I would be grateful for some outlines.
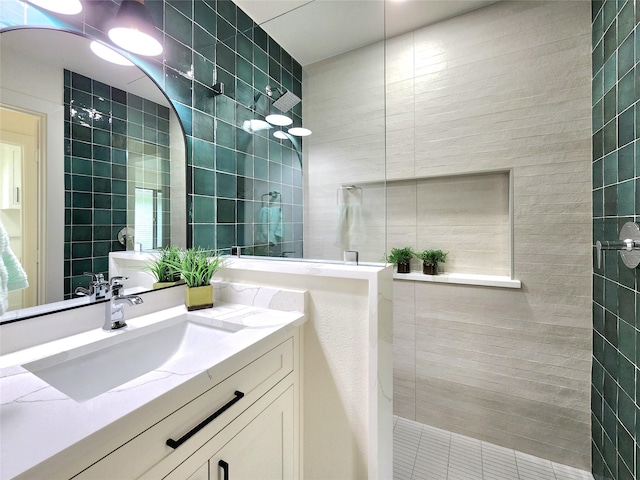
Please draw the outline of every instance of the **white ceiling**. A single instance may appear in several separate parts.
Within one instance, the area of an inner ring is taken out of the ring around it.
[[[431,24],[436,23],[495,2],[499,0],[233,0],[242,9],[303,66],[388,38]]]

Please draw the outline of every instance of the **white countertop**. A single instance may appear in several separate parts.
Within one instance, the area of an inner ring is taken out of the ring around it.
[[[221,303],[212,308],[189,313],[205,320],[222,321],[245,327],[222,342],[207,355],[176,363],[171,369],[154,370],[92,399],[79,403],[69,398],[21,366],[25,363],[73,348],[82,342],[95,341],[102,335],[118,335],[118,332],[106,332],[96,329],[37,346],[0,356],[0,445],[1,451],[0,480],[12,478],[127,416],[129,420],[146,406],[179,386],[189,383],[190,387],[206,389],[211,387],[211,371],[225,367],[225,363],[236,355],[291,326],[301,325],[306,319],[303,313],[295,311],[282,311],[237,304]],[[186,308],[182,305],[127,320],[131,330],[186,313]],[[127,368],[126,364],[115,367]]]

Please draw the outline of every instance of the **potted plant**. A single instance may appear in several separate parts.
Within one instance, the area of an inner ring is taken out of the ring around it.
[[[438,274],[438,263],[445,263],[448,252],[444,252],[441,250],[432,249],[428,249],[418,253],[418,257],[423,260],[423,274],[436,275]]]
[[[161,249],[158,255],[146,268],[154,277],[156,281],[153,285],[153,289],[164,288],[166,287],[185,283],[181,276],[178,266],[180,262],[181,248],[174,246],[169,246]]]
[[[214,252],[199,248],[191,248],[184,251],[177,266],[180,273],[186,284],[185,303],[189,311],[197,310],[212,307],[214,299],[213,286],[211,283],[212,276],[223,266],[223,258]]]
[[[392,248],[391,253],[387,256],[387,260],[389,263],[393,263],[397,265],[397,273],[410,273],[410,260],[415,257],[415,253],[411,247],[404,247],[402,248]]]

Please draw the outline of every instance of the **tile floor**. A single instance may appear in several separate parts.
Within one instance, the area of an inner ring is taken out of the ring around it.
[[[555,463],[468,437],[425,425],[400,417],[394,417],[394,480],[593,480],[591,473]]]

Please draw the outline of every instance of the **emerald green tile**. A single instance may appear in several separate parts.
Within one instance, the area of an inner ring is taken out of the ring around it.
[[[92,261],[92,267],[90,271],[98,273],[108,274],[109,262],[108,257],[99,257],[101,258],[94,257]]]
[[[615,52],[605,61],[603,72],[603,87],[605,93],[615,86],[617,79],[617,56]]]
[[[636,101],[637,101],[635,86],[635,70],[632,70],[623,77],[618,84],[618,111],[624,111]]]
[[[621,319],[625,321],[631,325],[635,323],[635,292],[630,289],[622,287],[618,287],[618,314]]]
[[[193,2],[194,12],[193,20],[197,23],[210,34],[216,36],[216,15],[215,11],[204,2]]]
[[[75,276],[82,276],[86,272],[92,271],[93,266],[91,259],[82,259],[80,260],[74,260],[70,263],[72,263],[72,274]]]
[[[218,82],[223,83],[224,85],[225,96],[229,98],[235,98],[235,87],[236,77],[231,73],[221,68],[218,68],[215,73]]]
[[[605,156],[603,160],[604,181],[604,185],[610,185],[618,182],[618,152],[614,151]]]
[[[618,50],[618,77],[621,78],[632,68],[635,62],[634,43],[634,36],[630,35],[621,45]]]
[[[191,20],[170,5],[165,6],[165,19],[166,17],[165,33],[182,43],[186,45],[191,45],[192,40],[193,26]],[[179,2],[187,7],[190,2]]]
[[[621,388],[627,393],[633,395],[635,392],[635,367],[624,355],[619,355],[618,358],[619,367],[619,371],[618,382]]]
[[[634,0],[631,0],[626,2],[622,9],[618,13],[618,30],[617,32],[618,42],[619,46],[625,39],[633,29],[635,24],[634,11]]]
[[[94,216],[93,223],[96,225],[110,225],[112,220],[112,214],[111,210],[94,210],[93,215]]]
[[[73,89],[77,89],[78,91],[91,92],[92,86],[92,82],[90,78],[76,73],[72,73],[71,78],[71,85]]]
[[[617,123],[615,118],[605,125],[603,129],[603,153],[606,155],[616,150],[618,143],[617,128]],[[606,179],[606,168],[607,168],[605,164],[605,181]]]
[[[268,56],[265,50],[254,44],[253,49],[253,63],[255,67],[263,72],[267,73],[269,64],[268,61]],[[256,87],[260,88],[260,84],[256,84]]]
[[[215,194],[215,173],[212,171],[199,168],[193,168],[193,193],[197,195],[201,195],[212,196]]]
[[[192,81],[178,72],[190,70],[190,66],[185,70],[174,70],[171,68],[165,68],[165,78],[166,86],[165,88],[167,96],[173,100],[179,102],[185,106],[191,106],[192,102]],[[186,115],[180,115],[181,118],[186,131],[189,132],[188,127],[190,125],[184,123],[191,118],[185,113]]]
[[[218,197],[231,198],[235,198],[237,191],[237,176],[220,172],[216,172],[216,193]]]
[[[617,112],[617,89],[614,87],[605,94],[603,101],[603,117],[604,123],[607,123],[614,118]]]
[[[269,76],[274,79],[277,84],[281,83],[281,66],[279,60],[270,55],[269,58]]]
[[[268,36],[264,30],[260,26],[256,26],[254,30],[254,43],[267,53],[268,47]]]
[[[217,120],[216,125],[215,140],[216,144],[227,147],[228,148],[235,149],[235,134],[233,125],[229,123],[223,121]],[[232,108],[232,110],[235,115],[235,108]]]
[[[605,402],[603,406],[605,408],[603,422],[606,432],[610,437],[615,438],[615,422],[613,425],[607,421],[607,416],[606,409],[609,408],[615,411],[617,402],[617,393],[618,389],[615,376],[614,376],[617,372],[617,361],[616,363],[617,354],[615,349],[605,342],[605,366],[603,396]],[[608,369],[606,364],[607,358],[607,349],[613,355],[614,361]],[[613,436],[610,430],[613,426]],[[614,375],[611,374],[613,371]]]
[[[236,155],[234,150],[218,145],[216,148],[216,170],[229,173],[236,173]]]
[[[634,177],[635,166],[634,151],[634,145],[635,144],[631,143],[618,150],[618,164],[617,168],[619,181],[622,181],[630,179]]]
[[[86,159],[82,158],[72,157],[71,162],[72,173],[77,174],[90,175],[92,172],[92,164],[91,160]]]
[[[268,169],[268,161],[263,158],[258,157],[254,157],[254,178],[266,180],[268,177],[269,170]]]
[[[92,151],[91,144],[89,143],[77,141],[71,141],[71,154],[76,157],[88,158],[92,158]]]
[[[92,179],[90,176],[78,175],[75,174],[71,176],[71,189],[75,191],[89,192],[92,191]]]
[[[229,248],[233,245],[237,245],[237,231],[235,225],[217,225],[216,229],[217,243],[217,248],[220,249]]]
[[[229,199],[217,199],[217,219],[218,223],[236,223],[236,201]]]
[[[111,184],[111,192],[114,194],[118,194],[123,195],[127,193],[127,182],[123,180],[112,179]]]
[[[603,6],[603,25],[606,31],[607,28],[615,18],[617,14],[617,8],[618,0],[605,0]]]
[[[239,55],[240,55],[248,61],[251,62],[253,61],[253,53],[254,45],[248,37],[242,34],[238,34],[236,41],[237,41],[237,47]]]
[[[263,95],[265,95],[265,87],[270,84],[270,81],[267,74],[260,69],[254,67],[254,81],[253,86]]]
[[[204,113],[196,110],[194,110],[192,116],[193,114],[193,132],[196,137],[208,142],[213,142],[215,137],[214,132],[214,120],[213,116]]]
[[[620,216],[633,215],[635,210],[635,180],[628,180],[617,185],[617,214]]]
[[[238,78],[249,84],[253,83],[253,66],[249,61],[242,57],[238,56],[236,59],[236,71]]]
[[[72,206],[77,209],[80,208],[92,208],[92,197],[91,193],[81,192],[72,192]]]
[[[216,249],[216,229],[215,225],[209,224],[196,224],[192,226],[193,230],[193,247],[200,247],[206,249]]]
[[[193,223],[215,223],[216,219],[215,217],[216,201],[214,197],[199,196],[195,195],[193,198]]]
[[[112,222],[115,232],[114,239],[121,227],[125,226],[127,222],[127,212],[124,210],[112,210],[111,213],[112,218]],[[120,226],[120,228],[117,227]]]
[[[635,130],[635,121],[634,108],[628,108],[627,110],[618,115],[617,120],[618,135],[617,141],[619,146],[623,146],[634,140]],[[605,130],[605,150],[606,148],[606,132]]]
[[[119,210],[126,210],[127,208],[127,199],[126,195],[112,195],[108,197],[111,198],[111,206],[103,207],[100,208],[111,208]]]
[[[96,208],[108,209],[112,208],[112,196],[109,194],[105,194],[95,193],[93,196],[93,207]]]
[[[235,123],[235,119],[236,107],[235,102],[227,96],[220,95],[215,98],[216,110],[216,117],[220,120],[222,120],[231,124]]]
[[[205,141],[198,138],[193,138],[193,164],[197,166],[205,167],[210,169],[214,169],[215,155],[215,144],[209,141]]]
[[[236,68],[236,54],[228,47],[222,43],[218,43],[216,46],[216,65],[224,69],[231,74],[235,74]]]
[[[632,398],[636,395],[634,391],[632,391],[630,396],[625,393],[619,391],[618,398],[618,416],[622,425],[631,432],[635,432],[636,412],[637,408],[635,406]]]
[[[592,74],[596,73],[601,69],[604,64],[604,43],[601,39],[596,44],[594,41],[595,47],[592,53]]]
[[[615,282],[609,279],[605,279],[604,289],[604,293],[605,307],[609,312],[616,312],[618,308],[618,303],[617,286]],[[616,255],[611,259],[617,260],[617,252],[612,252]],[[617,261],[615,264],[617,265]]]

